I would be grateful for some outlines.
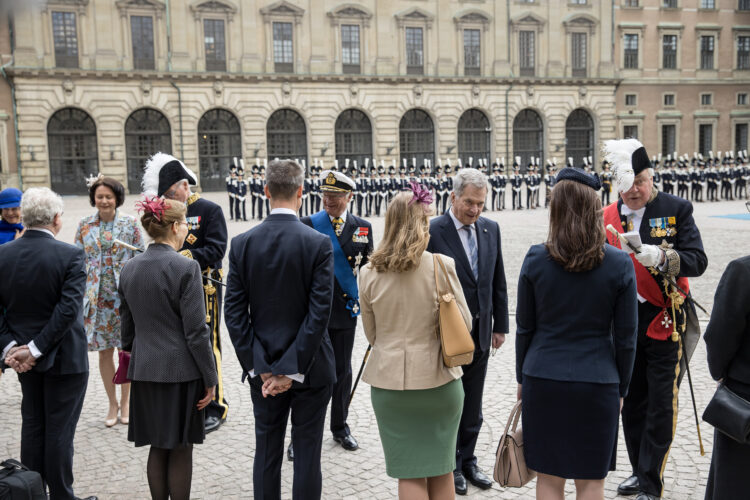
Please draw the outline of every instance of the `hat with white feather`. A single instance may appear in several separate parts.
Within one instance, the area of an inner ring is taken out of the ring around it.
[[[629,190],[632,186],[636,175],[652,166],[645,148],[641,142],[636,139],[630,138],[629,139],[613,140],[604,141],[603,150],[604,159],[611,165],[614,183],[618,192],[624,192]]]
[[[187,180],[188,184],[193,185],[197,185],[197,178],[195,174],[185,166],[183,162],[168,154],[158,152],[149,158],[146,163],[142,184],[143,194],[149,196],[156,196],[161,197],[174,184],[182,180]]]

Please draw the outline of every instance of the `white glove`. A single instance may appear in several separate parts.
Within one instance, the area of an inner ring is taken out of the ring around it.
[[[660,265],[662,261],[663,251],[661,248],[655,245],[644,244],[639,248],[640,252],[636,254],[636,258],[644,267],[656,267]]]

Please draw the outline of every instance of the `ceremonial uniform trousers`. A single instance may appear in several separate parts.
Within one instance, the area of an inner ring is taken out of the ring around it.
[[[226,177],[226,188],[229,200],[230,220],[234,220],[234,201],[235,197],[236,185],[235,187],[236,181],[231,177]]]

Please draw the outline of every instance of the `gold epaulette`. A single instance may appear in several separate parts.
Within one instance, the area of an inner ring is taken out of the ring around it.
[[[192,253],[190,250],[186,249],[179,252],[179,253],[185,257],[186,257],[192,260],[193,258]]]

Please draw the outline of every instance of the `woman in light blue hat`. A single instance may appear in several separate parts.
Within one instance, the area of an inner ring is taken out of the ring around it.
[[[0,245],[7,243],[22,236],[25,231],[25,229],[21,223],[21,211],[20,207],[22,196],[22,192],[15,188],[6,188],[0,192]]]

